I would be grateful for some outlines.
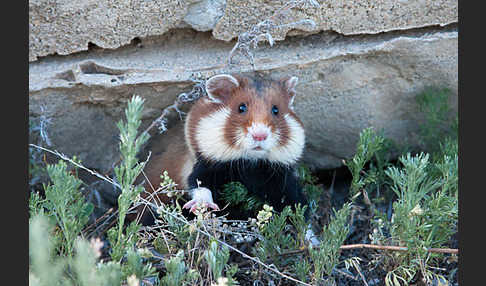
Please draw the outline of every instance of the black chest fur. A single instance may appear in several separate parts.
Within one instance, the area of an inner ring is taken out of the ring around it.
[[[240,182],[245,186],[249,193],[259,198],[274,207],[275,210],[280,211],[287,205],[293,205],[297,203],[304,205],[307,203],[298,179],[296,176],[293,168],[289,167],[272,164],[263,160],[256,161],[244,160],[239,160],[222,163],[213,163],[203,160],[199,160],[194,167],[188,179],[189,187],[194,188],[198,187],[197,180],[201,182],[200,186],[208,188],[212,191],[213,199],[221,208],[228,203],[221,198],[221,191],[224,185],[231,182]],[[250,214],[243,211],[232,208],[229,212],[229,218],[236,219],[246,219]]]

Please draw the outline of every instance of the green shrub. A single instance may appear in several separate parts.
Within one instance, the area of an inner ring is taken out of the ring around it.
[[[161,280],[161,285],[166,286],[195,285],[188,282],[193,281],[198,278],[198,274],[196,271],[188,269],[185,264],[184,259],[184,250],[179,250],[176,255],[172,258],[165,260],[166,270],[166,274]]]
[[[94,207],[91,203],[85,202],[85,198],[79,189],[83,182],[71,174],[67,167],[67,164],[63,161],[59,161],[56,165],[47,165],[47,172],[53,184],[44,184],[45,196],[44,200],[37,193],[32,193],[29,200],[30,216],[32,217],[38,214],[47,214],[58,225],[61,230],[57,232],[59,243],[56,244],[61,252],[69,256],[73,255],[75,239],[80,235],[83,228],[88,221]]]
[[[351,203],[346,203],[339,211],[334,210],[334,218],[330,221],[328,225],[324,227],[321,237],[321,242],[318,249],[313,248],[311,244],[309,247],[309,253],[313,262],[314,270],[314,279],[318,284],[323,278],[324,274],[331,278],[334,268],[341,262],[339,261],[340,255],[340,248],[349,233],[348,219],[351,209]]]
[[[55,252],[54,244],[52,235],[53,231],[53,226],[44,215],[40,214],[32,217],[29,223],[29,285],[36,286],[73,285],[88,286],[108,286],[121,284],[121,269],[118,264],[110,262],[104,263],[97,261],[98,255],[93,244],[81,238],[76,239],[74,246],[74,254],[72,257],[59,255]]]
[[[387,187],[395,194],[396,198],[392,205],[393,215],[389,221],[386,215],[376,210],[372,223],[374,230],[370,237],[371,241],[376,244],[389,245],[395,245],[407,247],[409,251],[397,253],[383,253],[383,266],[387,271],[385,282],[389,285],[407,284],[419,272],[428,284],[435,279],[446,280],[442,276],[432,271],[431,265],[444,254],[429,253],[426,249],[444,247],[450,240],[452,236],[457,230],[457,177],[457,141],[451,137],[447,137],[439,146],[440,151],[435,153],[432,161],[430,154],[422,153],[415,155],[408,153],[399,157],[399,165],[395,166],[388,164],[383,165],[381,170],[387,177]],[[360,170],[359,167],[365,167],[362,163],[380,151],[381,145],[372,142],[382,142],[382,139],[368,140],[376,136],[368,131],[364,130],[361,137],[367,140],[360,140],[360,144],[370,144],[377,148],[358,146],[358,150],[373,150],[367,156],[363,156],[364,152],[358,152],[348,165],[352,171],[355,189],[366,189],[376,185],[377,178],[368,170]]]
[[[37,285],[41,286],[60,285],[61,278],[65,267],[65,258],[54,259],[55,246],[50,233],[52,226],[44,215],[34,215],[29,222],[29,285]]]
[[[248,193],[248,192],[245,186],[239,182],[231,182],[224,185],[221,194],[221,198],[232,206],[240,208],[246,211],[254,212],[258,209],[262,207],[264,203],[261,199]]]
[[[447,176],[433,177],[428,174],[427,170],[430,163],[428,154],[421,153],[415,156],[406,155],[399,158],[403,168],[391,167],[385,172],[393,181],[392,189],[396,194],[398,198],[393,204],[393,215],[390,221],[385,224],[390,232],[392,244],[408,247],[408,251],[396,258],[396,262],[399,266],[397,270],[392,271],[387,275],[388,281],[393,281],[392,277],[399,276],[408,283],[416,272],[420,271],[427,283],[431,283],[433,279],[437,279],[437,275],[431,271],[429,266],[433,260],[444,255],[435,253],[428,253],[426,249],[444,247],[450,240],[452,236],[457,230],[456,226],[458,213],[456,190],[457,186],[451,187],[451,180],[457,184],[457,174],[450,174],[451,169],[447,169],[446,175],[450,175],[456,179]],[[446,166],[452,163],[447,159]]]
[[[111,252],[112,260],[105,263],[99,262],[101,242],[95,243],[86,241],[82,237],[82,231],[93,209],[93,205],[85,201],[83,196],[79,189],[83,182],[76,177],[76,170],[70,171],[64,161],[60,161],[56,164],[47,166],[47,172],[53,184],[44,185],[45,193],[45,200],[38,193],[31,193],[29,204],[30,217],[29,226],[30,271],[29,276],[31,285],[120,285],[122,281],[136,281],[156,274],[154,269],[150,263],[145,263],[140,253],[135,248],[139,226],[135,223],[130,223],[123,234],[124,219],[128,210],[141,191],[141,187],[132,185],[143,167],[136,159],[136,155],[141,146],[147,140],[147,135],[136,136],[136,131],[139,126],[143,100],[135,96],[129,103],[126,111],[127,124],[120,122],[118,126],[120,130],[120,149],[123,160],[121,166],[115,168],[118,183],[122,191],[119,200],[118,226],[107,231],[108,239],[112,244]],[[69,161],[79,164],[75,158]],[[121,257],[127,257],[123,264]]]
[[[439,147],[438,142],[442,142],[447,137],[452,137],[453,139],[457,139],[458,118],[454,118],[451,125],[452,113],[452,109],[449,104],[449,100],[451,95],[451,90],[447,88],[441,88],[429,87],[415,97],[418,106],[418,110],[425,118],[424,124],[421,124],[419,132],[421,147],[430,153],[434,153],[438,151]]]
[[[142,133],[137,138],[137,131],[141,123],[141,118],[143,107],[143,99],[135,95],[129,103],[125,112],[126,116],[126,123],[119,121],[117,125],[120,131],[120,151],[122,158],[122,163],[114,168],[117,181],[121,189],[121,193],[118,198],[118,225],[108,231],[108,237],[112,247],[111,256],[114,261],[120,261],[127,249],[133,246],[136,241],[136,235],[138,228],[136,221],[131,222],[124,235],[123,230],[126,215],[129,209],[143,190],[143,185],[134,186],[134,182],[141,172],[145,164],[138,162],[137,155],[141,147],[148,139],[148,133]]]
[[[324,190],[322,186],[317,185],[317,178],[313,176],[308,166],[302,164],[297,167],[297,174],[299,178],[303,188],[303,192],[309,202],[309,207],[311,212],[316,212],[317,208]]]
[[[288,220],[292,213],[290,206],[286,206],[280,214],[273,214],[273,209],[268,208],[262,212],[259,213],[260,229],[259,233],[260,239],[256,244],[253,250],[258,258],[262,261],[270,261],[276,265],[284,265],[290,262],[288,258],[278,256],[287,250],[297,249],[297,245],[296,241],[289,227]]]
[[[372,128],[365,128],[360,134],[359,141],[357,145],[357,150],[355,154],[351,160],[345,161],[345,165],[347,166],[350,171],[352,175],[352,180],[350,188],[350,195],[353,200],[359,196],[364,186],[370,183],[376,179],[376,177],[368,174],[363,176],[362,177],[361,172],[365,172],[363,171],[365,164],[370,161],[377,152],[382,148],[385,141],[383,137],[376,134]]]
[[[368,202],[374,216],[372,220],[373,232],[369,235],[372,243],[383,245],[395,245],[407,247],[407,252],[385,252],[378,254],[376,260],[387,272],[385,279],[386,285],[407,285],[418,273],[427,284],[436,281],[446,281],[432,266],[443,254],[429,253],[428,248],[440,248],[446,246],[457,231],[458,156],[457,135],[457,119],[450,125],[451,111],[447,101],[451,92],[447,89],[428,89],[417,96],[418,112],[424,113],[425,121],[419,132],[422,147],[432,152],[413,155],[408,151],[400,156],[397,165],[392,165],[387,157],[388,149],[398,145],[369,128],[361,132],[355,156],[346,163],[352,175],[350,194],[353,200],[361,193],[374,193],[385,195],[390,199],[389,193],[394,195],[391,220],[385,213],[378,211]],[[376,199],[376,203],[385,201]]]
[[[212,274],[213,280],[217,280],[218,278],[222,277],[224,268],[227,265],[229,257],[229,249],[224,245],[220,246],[218,242],[214,239],[210,241],[209,247],[204,253],[204,257],[210,269]]]
[[[327,279],[333,280],[332,274],[335,267],[343,261],[340,261],[340,248],[346,238],[349,231],[348,220],[351,208],[351,204],[347,203],[338,211],[334,211],[334,216],[319,236],[321,242],[318,247],[314,247],[305,240],[305,235],[308,225],[304,217],[306,206],[302,207],[299,205],[295,206],[295,211],[291,210],[290,206],[285,207],[283,211],[279,214],[274,214],[272,209],[268,207],[259,213],[259,219],[258,223],[259,229],[258,235],[259,239],[254,248],[255,255],[263,262],[277,266],[279,268],[291,269],[300,280],[307,281],[312,278],[314,282],[319,283],[323,282],[324,275],[327,275]],[[299,252],[292,255],[286,255],[287,253],[306,248],[308,244],[308,255],[304,252]]]

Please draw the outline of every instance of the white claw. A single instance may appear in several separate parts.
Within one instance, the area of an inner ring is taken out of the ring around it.
[[[192,199],[183,206],[183,208],[190,209],[190,211],[194,213],[199,205],[200,206],[201,206],[210,208],[215,210],[219,210],[219,207],[215,204],[213,200],[211,191],[208,189],[203,187],[200,187],[196,188],[191,191],[191,195]]]

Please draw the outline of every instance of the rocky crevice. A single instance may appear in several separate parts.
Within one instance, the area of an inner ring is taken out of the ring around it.
[[[54,149],[71,156],[77,155],[86,166],[106,173],[118,156],[118,131],[115,123],[121,119],[128,99],[135,94],[146,99],[142,125],[148,126],[177,96],[193,87],[192,77],[206,78],[218,73],[249,73],[255,71],[278,77],[294,75],[299,77],[295,107],[306,128],[307,146],[303,160],[312,167],[327,169],[340,167],[343,159],[352,157],[361,129],[372,126],[383,130],[389,138],[399,141],[408,140],[412,147],[417,144],[416,135],[420,122],[415,101],[416,95],[429,86],[450,88],[453,109],[457,110],[458,28],[457,1],[382,0],[351,2],[337,0],[319,1],[319,8],[308,4],[315,1],[293,0],[261,1],[218,0],[131,1],[85,0],[72,2],[56,0],[31,0],[29,4],[29,117],[34,120],[41,118],[49,121],[44,126]],[[239,53],[233,59],[235,64],[227,66],[229,54],[241,33],[272,15],[286,3],[295,3],[295,7],[275,17],[271,34],[275,44],[262,43],[250,52],[254,55],[253,65]],[[171,136],[160,136],[162,146],[171,140]],[[287,25],[305,19],[309,21]]]
[[[327,32],[289,37],[271,47],[265,43],[253,51],[255,58],[255,70],[276,77],[296,74],[300,78],[295,109],[305,123],[307,135],[307,151],[303,159],[314,168],[334,168],[342,165],[342,159],[352,156],[360,131],[369,126],[384,129],[386,134],[397,141],[412,137],[418,126],[414,112],[415,95],[429,85],[449,87],[457,99],[457,26],[453,24],[443,27],[438,26],[370,35],[348,36]],[[234,43],[215,40],[209,32],[197,32],[191,29],[175,29],[162,36],[141,37],[138,44],[121,47],[115,50],[98,50],[72,54],[68,56],[49,56],[29,64],[29,115],[34,118],[42,114],[41,106],[47,107],[53,119],[48,131],[55,148],[66,154],[79,156],[87,166],[108,171],[117,156],[117,130],[115,124],[122,117],[126,102],[134,93],[146,98],[144,118],[145,127],[160,115],[161,110],[172,103],[178,94],[192,89],[190,77],[197,73],[204,77],[223,72],[252,72],[253,68],[244,57],[234,58],[241,63],[228,67],[223,66]]]

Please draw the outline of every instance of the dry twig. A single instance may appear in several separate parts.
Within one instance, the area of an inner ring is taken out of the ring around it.
[[[121,186],[113,180],[96,172],[89,169],[74,161],[65,155],[57,151],[53,151],[43,147],[33,144],[30,143],[29,146],[31,146],[50,153],[55,155],[66,161],[67,161],[79,168],[80,168],[97,177],[121,189]]]
[[[277,24],[277,18],[282,16],[286,12],[294,7],[301,6],[307,3],[314,7],[319,7],[319,3],[314,0],[294,0],[287,2],[281,7],[274,12],[272,16],[258,23],[245,32],[239,34],[237,42],[229,53],[227,65],[231,65],[234,56],[237,50],[238,51],[248,58],[252,66],[254,67],[254,57],[250,49],[253,48],[253,49],[257,48],[259,42],[266,40],[269,42],[270,46],[273,46],[274,40],[271,32],[276,29],[288,26],[295,26],[301,24],[307,24],[314,27],[316,25],[314,21],[306,19],[284,24]]]
[[[408,247],[394,246],[375,245],[371,244],[352,244],[350,245],[343,245],[339,248],[342,250],[361,248],[375,249],[379,250],[402,251],[408,251]],[[433,253],[458,254],[458,249],[442,248],[429,248],[426,252]],[[305,248],[301,249],[290,251],[280,254],[281,255],[291,255],[300,253],[304,252],[308,250],[308,248]],[[319,247],[314,247],[317,248]]]

